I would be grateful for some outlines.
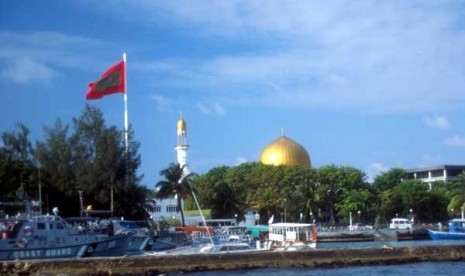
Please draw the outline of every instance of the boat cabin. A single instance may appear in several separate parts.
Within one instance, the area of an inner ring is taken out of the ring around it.
[[[411,229],[412,227],[412,222],[409,220],[405,218],[393,218],[389,226],[390,229]]]
[[[269,224],[269,240],[283,243],[286,242],[316,242],[317,238],[317,229],[315,224],[286,223],[278,223],[274,224]]]
[[[449,232],[456,233],[465,233],[465,219],[452,219],[450,222]]]

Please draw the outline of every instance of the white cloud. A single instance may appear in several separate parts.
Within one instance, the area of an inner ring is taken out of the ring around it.
[[[367,172],[368,182],[372,183],[375,177],[380,173],[385,172],[389,170],[389,167],[379,162],[374,162],[367,166],[367,167],[365,170],[366,174]]]
[[[240,156],[239,156],[235,158],[235,164],[233,165],[237,166],[242,164],[248,162],[247,158]]]
[[[423,122],[428,126],[434,127],[440,129],[446,130],[450,128],[450,124],[448,118],[445,116],[433,115],[435,116],[424,118]]]
[[[151,98],[155,103],[159,111],[166,111],[171,109],[171,104],[172,106],[171,100],[170,100],[167,98],[157,94],[153,94],[152,93]]]
[[[174,72],[177,86],[181,83],[203,85],[203,91],[208,91],[204,86],[221,85],[222,91],[211,89],[210,97],[223,97],[219,94],[235,95],[231,101],[302,108],[349,110],[371,113],[406,113],[453,109],[464,104],[465,80],[462,76],[465,69],[463,58],[465,54],[465,30],[456,26],[462,15],[454,1],[441,4],[431,1],[391,1],[374,3],[370,1],[295,1],[283,3],[279,1],[237,1],[190,1],[188,6],[184,1],[138,1],[130,4],[133,11],[143,13],[149,22],[158,21],[175,26],[189,26],[189,35],[201,35],[209,43],[220,35],[224,41],[238,45],[240,52],[217,52],[198,61],[185,62]],[[268,83],[274,83],[279,89],[270,91]]]
[[[465,137],[460,136],[456,135],[453,135],[455,136],[446,139],[445,142],[446,145],[452,147],[465,147]]]
[[[158,85],[187,87],[201,91],[203,98],[215,102],[248,104],[319,110],[323,109],[356,111],[366,113],[404,113],[452,110],[465,104],[463,93],[465,86],[463,58],[465,54],[465,29],[460,26],[463,8],[457,1],[356,1],[249,1],[245,0],[217,1],[190,0],[188,4],[181,0],[161,1],[139,0],[135,1],[88,1],[78,4],[80,8],[89,7],[96,13],[107,12],[110,5],[113,15],[137,23],[177,30],[176,35],[185,35],[188,41],[193,36],[201,36],[202,43],[213,49],[200,58],[184,54],[180,56],[167,56],[165,60],[131,60],[130,65],[139,70],[149,70],[151,74],[147,83],[156,79]],[[114,62],[114,53],[120,51],[119,46],[96,39],[50,32],[16,33],[0,31],[0,63],[24,57],[57,71],[57,67],[77,68],[88,71],[90,63],[96,72]],[[221,105],[215,107],[204,105],[202,110],[221,115],[225,112]],[[103,56],[102,65],[95,64],[95,56]],[[92,52],[93,56],[79,55],[84,52]],[[276,88],[270,90],[270,82]],[[227,44],[227,51],[222,49]]]
[[[221,104],[217,103],[206,103],[198,102],[197,105],[197,107],[203,114],[208,115],[213,115],[222,116],[226,115],[226,111],[224,107]]]
[[[101,69],[115,61],[115,56],[108,53],[118,52],[116,46],[106,42],[96,39],[53,32],[26,32],[22,33],[18,32],[0,31],[0,40],[2,43],[0,46],[0,62],[7,64],[14,64],[21,60],[25,60],[47,68],[53,71],[60,71],[56,68],[67,68],[83,70],[92,70],[99,73]],[[102,57],[102,60],[95,60],[96,56]],[[87,55],[82,53],[92,53],[92,55]],[[89,66],[90,63],[95,66]]]
[[[35,81],[40,81],[49,82],[53,77],[55,73],[52,69],[45,65],[29,59],[25,58],[20,58],[10,65],[5,68],[1,71],[1,76],[6,79],[10,80],[17,83],[27,83]]]

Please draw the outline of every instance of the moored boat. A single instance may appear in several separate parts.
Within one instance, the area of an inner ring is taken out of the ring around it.
[[[450,222],[449,231],[436,231],[429,229],[428,228],[428,233],[432,240],[464,240],[465,238],[465,219],[461,218],[463,219],[452,219]]]
[[[305,249],[316,248],[317,236],[317,228],[315,224],[289,223],[277,223],[269,225],[269,235],[268,240],[272,243],[271,247],[272,247],[276,250],[300,250]]]
[[[65,220],[56,214],[50,215],[27,216],[9,219],[3,221],[2,239],[0,241],[0,260],[40,259],[55,258],[91,257],[100,256],[118,256],[126,253],[131,234],[114,234],[110,231],[103,231],[94,225],[80,221],[75,223]]]
[[[153,238],[152,245],[149,250],[156,251],[161,251],[174,249],[180,247],[185,247],[192,246],[193,242],[191,234],[185,232],[179,231],[158,231],[156,235]]]
[[[220,253],[239,252],[248,252],[255,251],[258,249],[251,247],[249,244],[245,243],[237,242],[234,242],[230,243],[225,243],[217,245],[207,245],[201,248],[199,252],[200,253]]]

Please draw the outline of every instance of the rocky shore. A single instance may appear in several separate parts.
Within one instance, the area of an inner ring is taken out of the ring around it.
[[[359,265],[376,265],[397,264],[415,262],[465,261],[465,245],[444,245],[442,246],[423,246],[370,249],[322,250],[283,252],[270,252],[266,251],[241,253],[180,255],[140,256],[129,256],[105,258],[91,258],[59,260],[38,260],[7,262],[0,262],[0,275],[148,275],[172,272],[184,272],[218,270],[234,270],[272,267],[277,268],[300,267],[339,267]]]

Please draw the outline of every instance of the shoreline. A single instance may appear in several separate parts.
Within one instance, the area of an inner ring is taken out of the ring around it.
[[[265,251],[238,253],[208,254],[178,255],[138,256],[107,257],[72,259],[29,260],[21,261],[0,261],[0,274],[5,275],[54,275],[58,274],[65,275],[145,275],[175,272],[187,272],[225,270],[238,270],[264,268],[277,268],[306,267],[310,268],[323,267],[327,268],[372,265],[389,265],[419,262],[465,261],[465,245],[434,245],[428,246],[393,247],[361,249],[328,249],[304,251],[275,252]]]

